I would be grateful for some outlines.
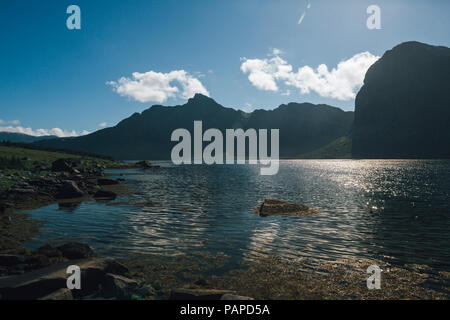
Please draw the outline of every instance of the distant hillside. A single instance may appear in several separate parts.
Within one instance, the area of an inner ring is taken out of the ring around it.
[[[335,140],[329,144],[311,152],[302,155],[297,158],[301,159],[351,159],[352,143],[352,139],[346,136],[345,137],[341,137]]]
[[[417,42],[408,42],[399,45],[388,51],[367,71],[364,84],[357,96],[355,103],[355,121],[352,133],[353,140],[352,155],[357,158],[450,158],[450,48],[433,46]]]
[[[20,133],[2,132],[0,132],[0,142],[5,141],[21,143],[31,143],[42,140],[48,139],[57,138],[56,136],[42,136],[38,137],[24,134]]]
[[[198,94],[184,105],[172,107],[168,107],[157,105],[146,110],[140,114],[136,113],[124,120],[114,127],[104,129],[83,137],[57,139],[40,141],[36,145],[61,149],[78,150],[91,153],[107,155],[120,159],[170,159],[171,148],[176,144],[170,141],[171,133],[178,128],[185,128],[193,133],[193,121],[202,119],[204,131],[210,128],[216,128],[224,131],[230,128],[280,129],[280,157],[286,158],[293,157],[315,150],[330,143],[338,138],[348,134],[353,122],[353,112],[345,112],[340,109],[326,105],[315,105],[307,103],[300,104],[294,103],[283,105],[271,111],[259,110],[249,113],[223,107],[212,99],[202,95]]]

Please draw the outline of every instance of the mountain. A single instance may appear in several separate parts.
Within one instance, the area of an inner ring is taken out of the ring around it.
[[[42,140],[48,139],[57,138],[56,136],[40,136],[40,137],[28,135],[20,133],[2,132],[0,132],[0,141],[7,141],[17,143],[31,143]]]
[[[353,143],[352,148],[352,156],[358,158],[450,158],[450,49],[446,47],[433,46],[417,42],[406,42],[395,47],[384,54],[382,58],[369,68],[366,74],[364,84],[356,97],[355,106],[355,120],[352,132]]]
[[[41,141],[35,144],[47,147],[80,151],[111,156],[117,159],[170,159],[171,150],[176,143],[170,141],[171,135],[174,130],[180,128],[188,129],[193,135],[193,124],[195,120],[203,120],[203,132],[209,128],[216,128],[225,133],[225,129],[248,128],[280,129],[280,158],[296,157],[301,154],[315,150],[349,133],[353,120],[353,112],[345,112],[340,109],[326,105],[301,104],[293,103],[282,105],[272,111],[258,110],[251,113],[247,113],[230,108],[225,108],[212,99],[198,93],[184,105],[169,107],[158,105],[153,106],[140,114],[136,113],[111,128],[107,128],[85,136],[73,138],[65,138]]]
[[[344,136],[339,138],[328,144],[318,149],[311,152],[300,155],[299,158],[304,159],[351,159],[352,141],[348,136]]]

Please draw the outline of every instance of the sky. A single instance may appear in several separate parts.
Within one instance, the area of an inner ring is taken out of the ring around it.
[[[157,103],[170,106],[184,103],[197,92],[210,96],[222,105],[249,112],[256,109],[273,109],[283,103],[296,102],[326,103],[347,110],[354,110],[354,98],[362,84],[365,72],[384,52],[403,42],[413,40],[435,45],[450,46],[450,0],[343,0],[339,1],[313,0],[191,0],[187,1],[117,0],[55,0],[51,1],[1,0],[0,5],[0,131],[22,132],[34,135],[54,134],[60,136],[82,135],[115,124],[136,112],[140,112]],[[81,29],[68,30],[66,22],[71,15],[66,12],[69,5],[77,5],[81,11]],[[366,11],[371,4],[380,7],[381,29],[368,29],[367,20],[372,14]]]

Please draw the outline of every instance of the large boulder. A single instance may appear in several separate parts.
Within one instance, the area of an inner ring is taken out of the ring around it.
[[[302,217],[319,214],[320,212],[316,209],[307,207],[307,206],[299,204],[295,204],[279,200],[271,199],[266,199],[261,206],[256,206],[253,212],[258,215],[262,217],[277,216],[291,216]]]

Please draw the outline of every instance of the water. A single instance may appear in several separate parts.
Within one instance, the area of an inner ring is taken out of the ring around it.
[[[127,174],[127,184],[135,188],[132,195],[119,197],[115,202],[130,201],[134,202],[153,201],[155,206],[142,207],[124,205],[110,206],[90,200],[73,209],[59,209],[57,204],[32,211],[34,217],[47,219],[41,235],[28,245],[37,246],[48,240],[63,241],[71,240],[87,242],[101,253],[118,257],[135,252],[143,253],[173,255],[181,254],[192,255],[203,253],[228,255],[234,262],[274,254],[290,259],[309,257],[327,261],[346,259],[386,259],[399,264],[412,263],[429,265],[440,270],[450,270],[450,161],[396,160],[294,160],[281,162],[279,173],[274,176],[260,176],[259,166],[247,165],[221,166],[173,166],[168,162],[163,164],[166,168],[147,170],[123,170],[114,172]],[[272,198],[304,204],[317,208],[325,214],[305,218],[287,217],[262,218],[252,214],[252,209],[266,198]]]

